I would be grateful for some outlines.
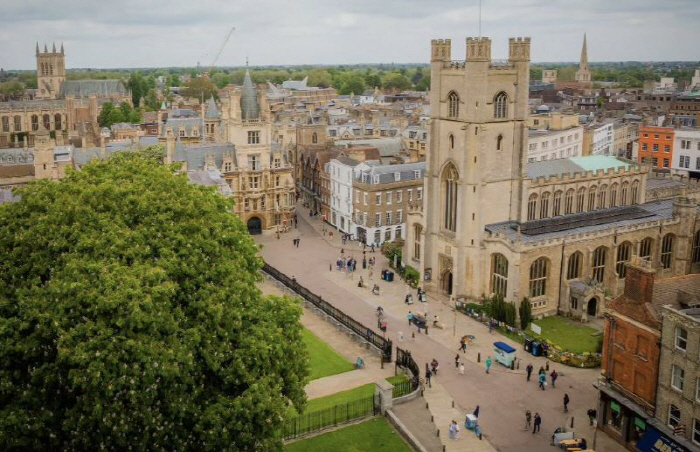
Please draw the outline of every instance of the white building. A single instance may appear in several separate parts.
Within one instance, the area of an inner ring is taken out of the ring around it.
[[[529,130],[528,151],[528,162],[531,162],[580,156],[582,152],[583,128],[579,126],[563,130]]]
[[[602,124],[593,127],[592,145],[591,152],[592,155],[613,155],[614,135],[614,122],[609,122]]]
[[[340,231],[351,234],[355,234],[355,226],[352,221],[353,215],[353,191],[352,187],[355,168],[359,166],[365,168],[368,166],[341,154],[338,158],[332,160],[326,164],[325,170],[329,176],[330,182],[330,214],[329,222]]]
[[[696,128],[681,128],[675,130],[673,149],[673,156],[671,165],[671,169],[675,171],[692,172],[700,172],[700,129]]]

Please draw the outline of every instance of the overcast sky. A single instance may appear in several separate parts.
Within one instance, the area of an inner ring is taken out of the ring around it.
[[[8,69],[29,69],[35,67],[35,42],[65,44],[67,67],[149,67],[210,65],[230,28],[237,27],[216,64],[223,66],[243,65],[248,55],[251,65],[429,62],[430,38],[449,38],[453,40],[452,59],[464,59],[464,37],[478,35],[478,0],[178,0],[2,0],[0,19],[0,67]],[[584,31],[588,36],[589,61],[652,60],[700,60],[700,0],[482,0],[482,34],[493,38],[493,58],[506,58],[507,38],[513,36],[532,36],[532,61],[578,61]]]

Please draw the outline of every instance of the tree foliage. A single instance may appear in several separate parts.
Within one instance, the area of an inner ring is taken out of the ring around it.
[[[218,99],[218,92],[216,86],[207,77],[193,77],[184,85],[184,89],[182,92],[183,96],[190,97],[206,101],[212,96]]]
[[[383,87],[389,90],[401,91],[409,89],[412,85],[408,78],[404,75],[397,73],[391,73],[386,76],[383,81]]]
[[[105,161],[92,162],[58,182],[43,180],[18,190],[21,201],[0,205],[0,348],[0,440],[6,450],[282,450],[278,432],[291,403],[299,411],[303,410],[307,362],[299,325],[300,308],[288,298],[264,297],[256,287],[261,263],[257,249],[240,220],[231,213],[232,202],[206,187],[189,184],[185,175],[173,175],[171,169],[131,152],[122,152]]]
[[[528,298],[526,296],[521,302],[519,307],[520,327],[522,330],[526,330],[527,326],[533,321],[532,314],[531,305]]]
[[[130,123],[139,123],[141,120],[141,115],[139,111],[132,108],[127,102],[122,102],[117,108],[112,102],[107,102],[102,105],[102,108],[98,117],[98,124],[102,127],[111,127],[112,124],[125,122]]]

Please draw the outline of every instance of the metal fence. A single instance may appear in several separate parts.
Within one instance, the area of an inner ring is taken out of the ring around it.
[[[293,439],[329,427],[345,423],[355,419],[379,414],[380,410],[378,396],[370,396],[341,405],[337,405],[329,408],[312,412],[302,414],[295,418],[289,419],[284,422],[283,429],[283,440]]]
[[[330,316],[353,332],[367,341],[381,352],[383,362],[391,362],[392,358],[392,341],[387,339],[376,333],[371,329],[362,324],[299,284],[295,279],[289,277],[280,271],[266,263],[264,263],[262,270],[273,278],[280,282],[311,303],[325,313]]]
[[[409,380],[405,384],[408,385],[408,390],[404,387],[404,383],[396,384],[394,390],[393,397],[399,397],[414,391],[420,386],[420,368],[413,358],[410,351],[403,350],[398,347],[396,349],[396,355],[395,366],[396,368],[400,367],[409,372]]]

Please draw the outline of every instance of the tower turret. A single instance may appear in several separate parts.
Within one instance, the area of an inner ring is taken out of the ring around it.
[[[260,115],[260,109],[257,97],[256,89],[253,85],[250,74],[248,69],[246,69],[243,86],[241,92],[241,116],[243,120],[258,119]]]

